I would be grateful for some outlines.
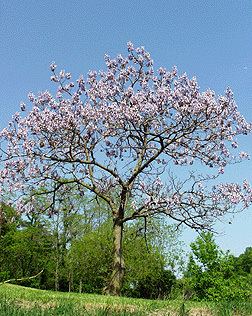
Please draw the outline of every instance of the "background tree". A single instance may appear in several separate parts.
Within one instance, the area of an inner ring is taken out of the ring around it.
[[[60,190],[58,191],[54,201],[54,211],[49,213],[49,224],[48,228],[52,237],[53,255],[52,253],[55,290],[68,291],[73,290],[73,275],[74,271],[71,263],[68,259],[70,250],[72,249],[72,245],[81,239],[86,238],[88,234],[107,219],[106,209],[102,209],[104,203],[92,199],[92,195],[87,194],[84,196],[80,195],[72,186],[68,186],[64,191]],[[47,209],[51,211],[51,201],[46,198],[47,190],[41,189],[38,195],[36,201],[33,202],[34,212],[38,212],[41,213],[41,209]],[[89,260],[92,260],[88,257],[90,253],[83,251],[81,254]]]
[[[1,237],[0,241],[1,257],[0,261],[1,281],[4,281],[8,279],[26,278],[35,275],[43,269],[43,273],[37,278],[28,279],[23,281],[22,285],[45,288],[51,287],[50,280],[53,273],[51,267],[53,251],[52,242],[53,239],[42,218],[34,215],[30,215],[29,218],[23,219],[19,219],[19,223],[18,227],[13,227],[9,230]]]
[[[236,266],[240,271],[240,273],[251,274],[252,276],[252,247],[248,247],[244,250],[246,251],[240,255],[237,259],[236,262]]]
[[[192,293],[189,295],[196,295],[196,298],[200,299],[215,300],[232,300],[236,299],[240,300],[249,298],[252,288],[251,280],[243,276],[237,268],[236,258],[228,252],[223,252],[217,245],[214,240],[213,234],[208,232],[202,234],[197,238],[195,242],[191,243],[191,248],[192,252],[189,258],[188,266],[185,275],[188,281],[187,286],[190,285],[186,290]]]
[[[15,210],[15,209],[9,206],[5,203],[1,201],[0,208],[0,248],[1,252],[0,263],[0,281],[2,281],[10,278],[11,276],[9,266],[9,262],[7,263],[6,261],[5,254],[7,254],[5,247],[6,241],[9,237],[8,238],[8,234],[12,234],[16,232],[17,228],[20,223],[20,217]]]
[[[125,263],[126,267],[125,274],[125,281],[122,289],[122,293],[127,296],[155,299],[157,298],[162,299],[168,297],[174,284],[175,284],[176,278],[172,270],[174,267],[174,262],[178,263],[177,256],[180,246],[178,240],[176,243],[177,250],[174,254],[173,252],[167,253],[166,244],[170,245],[171,245],[174,238],[179,238],[179,233],[175,229],[164,224],[157,220],[152,219],[150,223],[148,223],[148,229],[143,229],[143,225],[139,219],[134,225],[127,225],[125,231],[124,243]],[[163,238],[163,229],[166,228],[170,233],[165,245]]]
[[[108,227],[108,223],[105,222],[99,226],[91,229],[85,233],[81,239],[78,239],[73,242],[68,255],[68,266],[73,272],[73,279],[75,290],[79,290],[79,292],[97,293],[101,293],[106,283],[107,277],[111,268],[112,250],[111,252],[112,236],[111,231]]]
[[[22,118],[17,112],[9,124],[0,134],[0,140],[8,145],[1,145],[3,169],[0,174],[1,184],[20,193],[20,209],[24,209],[22,201],[23,194],[29,193],[38,194],[37,187],[44,188],[52,212],[59,191],[66,190],[69,186],[82,194],[88,190],[107,203],[113,222],[113,267],[106,291],[110,294],[119,295],[122,287],[125,268],[122,246],[123,242],[123,228],[126,222],[142,217],[145,218],[161,214],[195,229],[203,229],[211,227],[216,218],[225,214],[232,209],[232,205],[242,203],[246,206],[251,202],[251,189],[246,180],[241,187],[236,184],[219,184],[214,187],[206,189],[206,182],[215,177],[189,173],[187,179],[178,179],[167,172],[175,165],[190,165],[198,161],[205,166],[219,168],[219,174],[223,173],[226,164],[239,160],[230,154],[230,149],[237,147],[237,135],[250,133],[251,127],[238,111],[231,90],[227,89],[225,95],[219,97],[211,90],[200,92],[196,79],[189,79],[185,74],[178,76],[175,68],[170,71],[160,68],[154,73],[152,57],[143,47],[135,48],[132,43],[128,43],[128,56],[119,55],[114,59],[105,55],[107,71],[89,71],[86,81],[81,75],[76,84],[71,81],[71,74],[62,70],[57,74],[55,62],[51,64],[52,80],[59,85],[55,97],[47,91],[35,95],[30,92],[29,97],[32,104],[31,110]],[[30,203],[26,203],[26,212],[32,212],[32,198]],[[237,157],[243,158],[248,156],[242,151]],[[26,112],[26,106],[22,102],[21,110]],[[164,184],[160,178],[163,173]]]

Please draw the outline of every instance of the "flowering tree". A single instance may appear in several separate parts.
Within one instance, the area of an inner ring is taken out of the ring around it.
[[[1,159],[3,167],[0,174],[0,180],[3,187],[20,192],[19,207],[29,212],[33,211],[32,199],[37,194],[46,194],[48,199],[47,208],[52,211],[57,202],[57,193],[71,188],[78,191],[80,195],[88,190],[107,203],[113,219],[114,253],[113,271],[106,290],[110,294],[119,295],[122,284],[125,267],[122,252],[123,226],[127,221],[162,214],[180,223],[196,229],[210,228],[217,217],[221,216],[233,209],[231,205],[242,204],[246,207],[252,200],[250,185],[245,180],[242,186],[235,184],[219,184],[207,190],[205,182],[224,172],[225,165],[247,157],[244,151],[234,157],[229,151],[237,147],[236,135],[250,133],[251,126],[238,111],[230,88],[224,95],[219,97],[211,90],[200,92],[196,79],[190,79],[184,74],[178,77],[176,67],[170,71],[160,67],[155,73],[150,55],[143,47],[135,48],[132,43],[128,43],[128,57],[120,55],[113,59],[106,55],[106,71],[89,71],[86,81],[82,76],[75,83],[71,81],[71,74],[64,71],[56,72],[56,63],[51,63],[52,79],[58,86],[55,97],[47,91],[36,95],[28,94],[33,107],[28,111],[22,102],[21,109],[26,115],[15,114],[8,127],[1,131]],[[208,167],[217,167],[216,176],[204,176],[191,173],[186,180],[178,181],[169,171],[173,165],[191,165],[197,161]],[[25,206],[23,202],[28,192],[31,199]]]

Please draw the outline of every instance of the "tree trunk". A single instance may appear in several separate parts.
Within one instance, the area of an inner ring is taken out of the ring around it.
[[[111,276],[109,282],[107,286],[104,290],[105,294],[112,295],[116,295],[116,296],[120,295],[124,276],[125,268],[122,250],[123,228],[123,223],[120,218],[116,218],[115,220],[114,218],[113,233],[113,245],[114,249],[113,258],[113,268]]]
[[[82,293],[82,279],[80,279],[79,284],[79,293]]]
[[[71,292],[73,283],[73,275],[71,271],[70,270],[68,277],[68,292]]]
[[[55,283],[54,281],[55,285],[55,291],[59,291],[59,265],[58,258],[57,258],[55,270]]]

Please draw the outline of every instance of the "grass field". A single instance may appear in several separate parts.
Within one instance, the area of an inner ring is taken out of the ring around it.
[[[189,315],[196,316],[208,316],[212,315],[223,316],[236,315],[247,316],[252,315],[252,302],[229,302],[216,304],[204,302],[198,302],[186,301],[186,302],[170,300],[169,301],[137,299],[121,297],[114,297],[90,294],[66,293],[49,291],[45,291],[8,284],[2,284],[0,287],[0,316],[57,316],[61,315],[68,316],[78,316],[82,315],[91,316],[142,316],[146,315],[153,316],[176,316],[174,315],[185,316]]]

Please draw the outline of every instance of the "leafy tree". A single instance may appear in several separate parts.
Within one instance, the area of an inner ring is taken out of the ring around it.
[[[1,253],[0,260],[0,280],[3,281],[10,278],[10,272],[9,265],[6,261],[6,251],[4,247],[5,247],[6,241],[9,237],[9,234],[14,234],[12,233],[16,232],[18,226],[20,222],[20,218],[14,208],[13,208],[9,206],[3,202],[1,202],[0,207],[0,249]]]
[[[50,274],[50,259],[53,253],[52,244],[52,239],[48,231],[41,225],[34,224],[24,227],[24,222],[23,225],[18,229],[10,231],[3,236],[0,242],[1,252],[0,268],[3,274],[2,277],[2,281],[11,278],[21,278],[35,275],[42,270],[44,270],[43,276],[38,279],[27,280],[21,284],[37,287],[40,287],[41,283],[46,287],[50,286],[47,281]]]
[[[0,238],[10,231],[16,230],[20,222],[20,215],[17,214],[16,210],[3,202],[1,202],[0,205]]]
[[[50,232],[52,240],[52,244],[53,252],[51,258],[52,259],[51,266],[54,276],[54,290],[71,291],[73,284],[73,271],[70,270],[67,264],[68,251],[73,241],[81,238],[96,225],[105,218],[106,213],[101,215],[100,208],[95,201],[90,202],[91,197],[87,195],[81,197],[72,186],[68,186],[67,190],[59,190],[54,202],[54,207],[53,212],[51,212],[50,205],[51,201],[47,200],[45,192],[52,188],[48,187],[45,191],[45,188],[40,188],[37,193],[39,193],[33,201],[33,215],[41,216],[41,210],[45,209],[49,209],[49,219],[47,222],[47,228]]]
[[[240,275],[236,268],[236,262],[235,257],[228,252],[224,253],[216,244],[213,237],[213,233],[204,233],[195,240],[191,245],[192,254],[190,256],[187,271],[185,275],[189,283],[187,286],[187,291],[193,291],[199,299],[218,300],[229,299],[227,300],[240,299],[246,299],[249,297],[251,290],[251,285],[249,285],[249,280]]]
[[[244,250],[246,251],[240,255],[237,259],[236,263],[236,267],[242,272],[246,274],[252,274],[252,247],[248,247]]]
[[[72,244],[68,254],[68,267],[73,273],[74,287],[76,291],[78,286],[80,292],[101,293],[106,283],[108,272],[109,274],[112,255],[111,248],[112,240],[112,236],[108,228],[108,224],[106,222],[100,226],[89,230],[91,231],[85,233],[81,239],[75,240]]]
[[[52,80],[59,85],[55,97],[47,91],[35,95],[30,92],[29,97],[32,107],[23,118],[17,112],[9,124],[0,134],[0,138],[3,143],[1,161],[4,162],[0,177],[1,184],[21,193],[20,208],[23,209],[22,198],[27,194],[38,195],[37,187],[43,187],[53,212],[58,192],[66,190],[69,186],[81,195],[88,190],[107,203],[113,223],[113,267],[106,291],[110,294],[119,295],[122,287],[125,269],[123,254],[123,228],[126,223],[141,217],[145,218],[161,214],[194,229],[210,228],[217,217],[224,215],[232,206],[241,202],[246,206],[250,203],[252,190],[246,180],[241,188],[238,184],[220,184],[208,189],[205,183],[215,177],[189,173],[188,178],[180,181],[167,172],[172,166],[191,165],[197,161],[210,168],[215,167],[219,168],[218,174],[223,174],[225,165],[248,156],[242,151],[237,158],[230,154],[230,149],[237,147],[236,135],[250,133],[251,127],[237,110],[232,91],[228,88],[224,96],[218,97],[210,90],[200,92],[196,79],[190,79],[185,75],[178,76],[175,68],[170,71],[160,67],[155,74],[150,54],[142,47],[134,48],[132,43],[128,43],[128,56],[118,55],[115,59],[105,56],[107,69],[98,73],[94,71],[89,71],[86,82],[81,75],[76,84],[71,81],[71,74],[62,70],[57,74],[55,62],[51,64]],[[26,211],[31,213],[33,209],[32,202],[26,204]],[[165,171],[166,181],[162,184],[160,177]],[[26,112],[26,106],[22,102],[21,110]]]

